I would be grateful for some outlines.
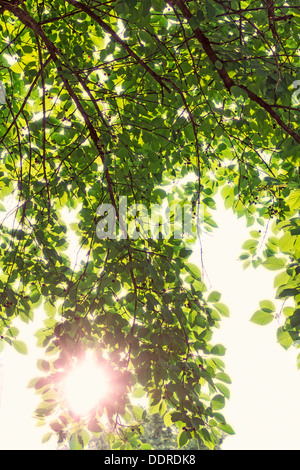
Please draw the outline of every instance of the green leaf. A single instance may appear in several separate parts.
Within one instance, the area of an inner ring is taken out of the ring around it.
[[[292,211],[299,210],[300,206],[300,190],[298,189],[292,192],[287,201],[287,203]]]
[[[184,430],[180,432],[177,439],[178,445],[179,448],[183,448],[187,443],[189,439],[188,440],[188,435],[186,431]]]
[[[217,384],[216,386],[221,393],[228,399],[230,399],[230,392],[228,388],[223,384]]]
[[[207,302],[219,302],[221,298],[221,294],[219,292],[215,291],[213,291],[209,296],[207,300],[209,301]]]
[[[16,338],[18,336],[19,332],[19,330],[17,328],[13,327],[11,327],[7,332],[7,334],[11,337]]]
[[[261,301],[260,304],[261,310],[268,313],[271,313],[276,311],[276,308],[273,302],[266,300],[265,301]]]
[[[197,17],[193,16],[189,19],[189,24],[193,30],[196,30],[199,26],[199,21]]]
[[[16,62],[10,67],[11,71],[12,71],[18,74],[22,73],[24,70],[24,68],[23,68],[21,63],[20,62]]]
[[[139,388],[135,390],[134,391],[132,394],[133,398],[141,398],[145,396],[146,395],[146,391],[142,388]]]
[[[248,97],[248,93],[243,89],[237,86],[233,86],[230,91],[235,98],[237,98],[241,97],[245,99],[249,98]]]
[[[173,425],[174,423],[173,419],[172,418],[172,414],[173,413],[169,412],[164,415],[164,423],[166,427],[169,427]]]
[[[184,248],[180,250],[180,255],[179,253],[180,258],[189,258],[193,252],[193,250],[188,249]]]
[[[261,310],[259,310],[252,316],[251,321],[253,323],[264,326],[269,324],[270,323],[274,320],[274,315],[265,311]]]
[[[226,373],[222,372],[221,372],[216,375],[216,377],[217,379],[228,384],[231,384],[232,382],[230,378]]]
[[[143,444],[145,443],[141,444],[140,449],[143,450],[151,450],[153,449],[151,445],[149,444]]]
[[[297,369],[300,370],[300,353],[297,357]]]
[[[119,440],[118,440],[115,442],[114,443],[111,448],[112,450],[116,450],[120,449],[123,445],[124,444],[123,441]]]
[[[191,263],[187,263],[185,267],[186,267],[187,272],[189,272],[194,279],[199,280],[201,279],[201,272],[199,268],[195,265]]]
[[[88,425],[88,430],[94,433],[99,433],[103,432],[103,427],[96,421],[98,420],[91,420]]]
[[[213,450],[215,446],[212,440],[210,433],[204,428],[202,428],[198,430],[201,439],[204,443],[209,449]]]
[[[214,411],[217,411],[223,409],[225,406],[225,400],[224,396],[220,395],[216,395],[213,399],[211,403],[211,406]]]
[[[252,240],[248,240],[243,244],[242,248],[245,250],[251,250],[249,251],[253,250],[258,246],[259,242],[260,241],[256,240],[250,239]]]
[[[42,443],[44,444],[48,442],[51,438],[53,435],[52,433],[48,433],[44,435],[42,439]]]
[[[88,432],[84,430],[81,430],[80,432],[72,434],[72,435],[69,442],[70,448],[70,450],[83,450],[85,446],[86,447],[90,440],[90,436]]]
[[[77,44],[76,46],[75,44],[74,50],[74,54],[79,57],[82,56],[83,52],[84,54],[84,51],[81,46]]]
[[[83,448],[82,442],[80,442],[78,438],[78,434],[76,433],[72,435],[69,442],[70,450],[76,450],[74,451],[82,450]]]
[[[50,365],[48,361],[44,360],[38,360],[37,363],[37,368],[43,372],[49,372],[50,368]]]
[[[218,424],[218,428],[222,430],[225,433],[229,435],[234,435],[236,434],[232,427],[230,425],[226,424]]]
[[[222,345],[219,344],[219,345],[214,346],[211,351],[211,353],[212,355],[223,356],[226,354],[226,348]]]
[[[279,328],[277,334],[277,338],[280,345],[286,350],[287,350],[293,345],[294,341],[294,340],[290,333],[283,328]]]
[[[262,264],[266,269],[271,270],[279,270],[284,268],[286,264],[286,259],[284,258],[270,257],[265,261]]]
[[[171,416],[172,422],[175,423],[182,420],[183,418],[182,413],[178,412],[173,412]]]
[[[298,328],[300,325],[300,309],[299,309],[294,312],[294,313],[290,318],[290,323],[292,328]],[[287,307],[285,310],[288,309]],[[285,312],[284,312],[285,314],[287,313]]]
[[[225,317],[230,317],[230,312],[228,307],[224,304],[219,302],[220,303],[215,303],[214,306],[221,315]]]
[[[26,355],[28,354],[28,349],[26,345],[23,341],[16,340],[12,342],[12,344],[14,348],[17,352],[21,354]]]
[[[279,289],[278,292],[277,296],[279,299],[291,297],[294,297],[298,295],[300,291],[300,289],[296,288],[288,288],[286,289]]]
[[[206,14],[207,18],[210,19],[215,17],[216,15],[216,10],[214,6],[211,2],[207,1],[206,2],[205,6]]]

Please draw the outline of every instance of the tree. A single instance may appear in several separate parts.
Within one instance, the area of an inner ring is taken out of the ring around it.
[[[178,434],[176,426],[165,426],[164,420],[158,412],[157,414],[150,415],[148,422],[144,424],[144,432],[141,439],[144,444],[148,445],[149,449],[160,450],[174,450],[178,449],[178,444],[177,440]],[[94,438],[89,444],[89,448],[93,450],[110,450],[109,443],[102,437],[106,437],[101,434],[100,438]],[[198,443],[196,439],[192,439],[185,448],[188,450],[208,450],[208,448],[202,444]]]
[[[151,416],[148,422],[145,427],[145,433],[141,440],[146,444],[150,444],[154,450],[174,450],[178,449],[180,444],[178,441],[179,436],[177,431],[176,426],[171,427],[169,426],[165,426],[164,420],[158,413]],[[196,439],[191,439],[185,447],[185,449],[190,450],[208,450],[208,448],[199,441],[198,443]]]
[[[168,425],[178,425],[180,447],[195,437],[213,450],[224,434],[234,432],[220,412],[229,396],[223,346],[211,344],[212,332],[229,312],[218,292],[208,292],[202,271],[189,262],[191,237],[163,236],[143,232],[142,212],[167,200],[180,208],[189,203],[194,210],[194,222],[199,220],[198,202],[204,210],[201,230],[212,230],[216,225],[212,217],[217,192],[221,190],[225,205],[253,226],[250,240],[246,241],[241,259],[247,264],[280,271],[275,281],[278,299],[294,301],[292,306],[281,309],[287,320],[278,332],[278,341],[287,349],[299,338],[300,319],[299,258],[299,136],[298,65],[299,7],[296,0],[237,1],[129,0],[108,1],[46,0],[0,0],[1,49],[0,78],[6,90],[6,102],[0,106],[1,134],[1,187],[2,209],[6,210],[8,197],[16,202],[12,223],[1,225],[1,340],[26,353],[26,346],[18,340],[13,321],[18,317],[27,322],[33,318],[35,308],[43,303],[47,316],[44,328],[36,334],[46,356],[39,364],[45,375],[31,383],[43,400],[35,415],[40,421],[49,423],[61,443],[67,441],[73,449],[85,447],[94,433],[101,433],[101,417],[104,412],[114,431],[110,439],[114,448],[135,449],[143,446],[139,430],[144,412],[129,398],[146,392],[152,413],[168,414]],[[76,418],[63,404],[59,384],[76,358],[83,356],[88,348],[96,351],[99,359],[111,372],[112,392],[87,421]],[[263,300],[252,321],[265,325],[277,316],[272,302]],[[125,202],[140,214],[128,235],[122,213]],[[70,233],[79,238],[81,262],[66,255]],[[65,219],[66,210],[78,212],[78,223],[70,227]],[[183,186],[171,191],[169,185],[180,180]],[[107,224],[112,236],[101,237]]]

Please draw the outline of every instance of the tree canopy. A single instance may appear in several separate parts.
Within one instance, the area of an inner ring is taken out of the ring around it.
[[[6,212],[1,225],[0,318],[1,343],[8,343],[23,353],[27,347],[20,341],[13,321],[18,317],[27,322],[32,321],[36,307],[43,304],[47,317],[44,328],[37,332],[38,343],[46,354],[39,364],[44,375],[30,383],[43,399],[35,414],[39,421],[49,423],[52,433],[75,449],[87,446],[92,435],[101,433],[101,418],[104,413],[114,431],[108,435],[112,449],[149,449],[142,439],[145,412],[131,398],[148,396],[151,412],[163,414],[166,426],[178,424],[178,444],[182,447],[195,438],[213,450],[225,433],[234,433],[221,412],[230,394],[223,359],[225,347],[212,344],[213,331],[229,313],[218,292],[209,292],[205,284],[204,269],[191,264],[192,243],[188,238],[128,236],[102,239],[97,236],[97,224],[103,219],[96,209],[103,204],[111,205],[118,217],[120,210],[120,196],[126,197],[128,206],[141,204],[149,210],[155,203],[200,204],[204,210],[201,230],[214,230],[215,195],[221,191],[225,204],[252,227],[251,238],[244,243],[241,261],[278,272],[274,283],[283,306],[279,313],[271,301],[263,300],[252,321],[265,325],[277,317],[286,318],[278,332],[278,341],[287,349],[300,337],[300,272],[299,163],[300,135],[297,129],[299,118],[299,6],[297,0],[207,0],[199,1],[169,0],[83,0],[0,0],[0,79],[6,91],[6,102],[0,105],[1,209],[7,211],[9,201],[16,201],[12,213]],[[88,348],[96,351],[100,362],[111,371],[111,393],[88,419],[80,419],[66,409],[59,385],[75,358],[82,357]],[[70,257],[67,253],[70,236],[78,239],[78,251]],[[67,224],[66,212],[77,211],[77,223]]]

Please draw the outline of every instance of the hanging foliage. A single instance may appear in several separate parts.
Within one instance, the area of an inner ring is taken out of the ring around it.
[[[131,398],[143,395],[149,400],[150,412],[165,415],[165,424],[178,426],[178,444],[183,447],[194,437],[213,450],[225,434],[234,432],[221,413],[228,398],[230,381],[221,358],[226,348],[211,343],[213,331],[229,313],[218,292],[209,293],[201,270],[189,262],[192,244],[201,237],[201,230],[214,230],[215,196],[220,189],[226,206],[254,227],[241,255],[243,262],[278,272],[275,282],[278,298],[290,303],[277,313],[272,303],[264,300],[252,321],[265,325],[279,315],[287,316],[278,333],[278,341],[287,349],[299,338],[300,325],[299,164],[299,23],[300,9],[296,0],[239,1],[127,0],[112,1],[42,0],[0,0],[0,78],[1,82],[0,131],[1,210],[5,211],[1,226],[0,325],[1,343],[9,343],[22,354],[27,352],[12,323],[17,317],[28,323],[42,303],[47,315],[44,328],[37,332],[38,343],[46,354],[39,364],[44,376],[30,383],[43,398],[35,416],[52,428],[45,440],[56,434],[60,443],[67,442],[73,450],[87,446],[92,435],[102,434],[101,421],[104,415],[115,431],[108,436],[112,449],[148,448],[142,439],[145,413]],[[80,418],[66,408],[60,386],[69,369],[89,350],[95,351],[99,363],[109,371],[111,392],[87,418]],[[189,232],[160,237],[146,229],[140,216],[127,233],[123,216],[125,205],[149,215],[154,207],[165,203],[191,207],[190,219],[197,225],[200,206],[202,213],[200,230],[193,238]],[[102,238],[108,211],[112,214],[110,232]],[[78,248],[68,253],[70,243]]]

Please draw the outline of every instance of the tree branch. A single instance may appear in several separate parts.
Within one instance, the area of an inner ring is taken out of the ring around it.
[[[216,67],[217,71],[224,84],[226,89],[230,92],[232,87],[237,87],[246,91],[250,100],[256,103],[264,109],[280,126],[283,130],[293,138],[296,142],[300,144],[300,136],[284,122],[280,116],[273,110],[272,106],[245,86],[235,82],[229,75],[223,63],[219,58],[213,49],[209,40],[199,26],[194,32],[196,38],[198,39],[212,64],[216,66],[216,62],[218,61],[222,64],[222,68]],[[189,20],[194,16],[182,0],[166,0],[166,3],[173,6],[177,6],[185,18]]]
[[[39,24],[31,17],[26,9],[22,9],[17,5],[11,3],[4,0],[0,0],[0,6],[3,6],[7,10],[14,14],[22,23],[32,29],[36,36],[40,37],[47,48],[53,61],[55,62],[57,70],[70,96],[75,103],[85,122],[90,133],[90,136],[98,152],[104,166],[105,164],[105,155],[102,144],[96,131],[87,113],[81,103],[78,97],[67,80],[64,76],[62,66],[57,64],[59,59],[58,54],[59,52],[54,44],[49,39]],[[112,203],[118,216],[118,210],[115,199],[113,188],[113,183],[108,169],[106,167],[105,171],[105,175],[108,185],[108,189]]]
[[[116,32],[97,15],[86,5],[76,0],[67,0],[68,3],[81,10],[84,12],[94,20],[113,38],[127,51],[129,55],[133,58],[153,77],[160,85],[163,88],[169,93],[172,91],[166,86],[161,77],[152,70],[134,51],[130,48],[126,42],[122,40]]]

